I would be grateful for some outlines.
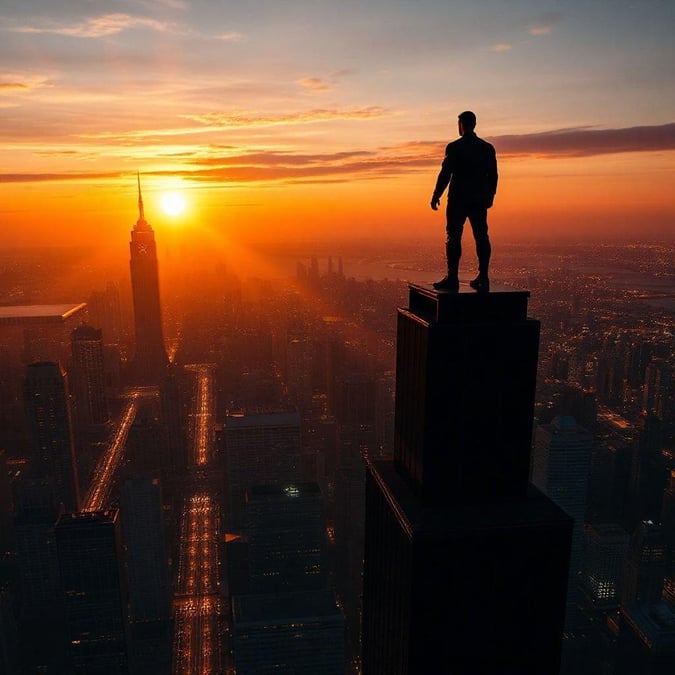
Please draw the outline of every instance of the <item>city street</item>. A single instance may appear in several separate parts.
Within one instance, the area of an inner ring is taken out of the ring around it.
[[[180,523],[180,542],[176,591],[174,602],[175,631],[174,636],[174,675],[214,675],[221,672],[220,642],[218,635],[220,604],[218,581],[218,545],[219,515],[217,501],[209,489],[206,470],[213,458],[214,431],[213,427],[214,405],[211,374],[208,366],[200,365],[186,368],[195,372],[197,384],[190,421],[191,467],[192,491],[185,499]]]
[[[102,454],[94,473],[89,490],[82,503],[81,511],[96,511],[105,508],[114,483],[115,476],[124,456],[126,440],[130,429],[135,419],[141,399],[145,397],[157,396],[157,387],[135,387],[127,390],[128,401],[121,416],[106,452]]]

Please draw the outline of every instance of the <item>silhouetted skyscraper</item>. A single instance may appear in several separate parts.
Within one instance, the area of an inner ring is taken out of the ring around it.
[[[593,445],[593,437],[587,430],[577,424],[574,417],[555,417],[551,424],[537,426],[535,433],[532,473],[532,482],[574,519],[570,565],[570,572],[567,595],[567,608],[566,625],[571,628],[579,619],[577,611],[579,593],[578,588],[582,558],[584,525],[589,483],[591,453]]]
[[[226,453],[226,477],[228,489],[228,505],[227,514],[229,530],[239,529],[242,524],[243,507],[245,490],[252,485],[276,483],[291,483],[300,480],[300,416],[296,413],[229,414],[225,419],[224,434]]]
[[[162,509],[161,491],[159,481],[151,478],[135,478],[126,481],[122,486],[120,505],[122,524],[122,533],[125,544],[128,587],[130,631],[129,658],[132,673],[164,675],[170,671],[171,655],[171,600],[168,564]]]
[[[64,597],[65,623],[71,668],[68,672],[84,675],[89,673],[128,675],[125,629],[126,604],[122,584],[117,509],[104,511],[62,514],[55,527],[57,551]]]
[[[675,659],[675,609],[664,602],[653,605],[633,605],[621,608],[620,614],[616,664],[614,671],[615,675],[672,675]]]
[[[667,551],[666,572],[664,583],[664,597],[675,607],[675,470],[670,470],[669,483],[664,493],[661,519]]]
[[[343,675],[345,666],[344,659],[344,619],[329,590],[313,591],[250,595],[233,599],[233,621],[232,630],[236,671],[238,675],[254,675],[264,673],[292,673],[298,675]]]
[[[662,526],[649,521],[644,521],[639,524],[632,536],[627,556],[623,586],[622,601],[624,605],[645,604],[654,604],[660,602],[666,572],[667,554],[666,540]]]
[[[325,528],[322,497],[318,484],[300,482],[271,485],[261,485],[253,486],[247,490],[246,515],[246,532],[249,544],[248,554],[250,579],[250,593],[263,593],[314,590],[324,588],[327,582],[324,554]]]
[[[70,376],[71,385],[78,407],[78,414],[83,424],[90,426],[105,424],[109,419],[109,415],[105,391],[105,379],[103,353],[102,332],[86,324],[82,324],[71,333],[72,357]]]
[[[395,460],[369,461],[367,479],[363,619],[363,675],[420,673],[552,675],[558,674],[572,521],[558,506],[528,483],[530,446],[538,346],[539,322],[527,318],[527,292],[499,290],[486,294],[468,293],[448,294],[411,284],[409,309],[398,310]]]
[[[185,429],[186,423],[186,417],[181,386],[180,371],[173,363],[167,370],[166,375],[160,383],[160,408],[161,420],[166,432],[166,459],[163,468],[167,469],[172,479],[177,475],[185,471],[188,463],[186,433]]]
[[[134,313],[135,339],[135,352],[130,371],[131,378],[141,383],[154,384],[159,383],[168,365],[168,359],[163,339],[159,289],[157,255],[154,231],[145,219],[139,179],[138,192],[139,218],[131,233],[130,252],[130,266]]]
[[[77,469],[73,437],[68,385],[66,374],[56,362],[39,362],[27,366],[24,382],[24,399],[26,415],[32,438],[32,449],[31,462],[33,475],[53,478],[56,495],[67,511],[77,511],[80,503]]]
[[[629,541],[629,536],[620,526],[613,524],[594,524],[585,526],[585,550],[581,578],[582,587],[591,606],[601,609],[617,608],[621,600],[621,590],[625,559]]]
[[[20,620],[22,651],[32,672],[40,672],[39,668],[56,668],[46,672],[59,672],[64,644],[62,632],[62,605],[60,587],[60,578],[54,532],[60,509],[55,493],[53,481],[49,478],[29,479],[23,478],[14,483],[14,521],[16,540],[16,547],[20,584],[21,611]],[[43,636],[42,640],[35,640],[36,635]]]

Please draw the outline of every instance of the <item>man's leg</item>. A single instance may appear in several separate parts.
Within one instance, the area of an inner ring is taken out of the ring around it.
[[[474,236],[478,260],[479,272],[480,277],[488,278],[489,265],[491,254],[491,246],[488,234],[487,209],[483,208],[475,208],[470,210],[468,215]]]
[[[446,212],[446,255],[448,275],[449,279],[458,280],[458,269],[462,251],[461,246],[461,242],[464,224],[467,216],[466,210],[457,202],[449,201]]]

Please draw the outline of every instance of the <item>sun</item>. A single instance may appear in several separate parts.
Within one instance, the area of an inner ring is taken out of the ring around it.
[[[185,210],[185,199],[180,193],[174,192],[165,192],[161,198],[161,205],[164,212],[170,216],[178,216]]]

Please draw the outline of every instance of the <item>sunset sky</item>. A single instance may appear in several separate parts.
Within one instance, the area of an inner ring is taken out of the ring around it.
[[[430,211],[429,201],[446,142],[456,137],[456,114],[470,108],[478,114],[477,132],[495,145],[500,163],[500,183],[490,228],[496,238],[564,237],[674,238],[675,214],[675,3],[670,0],[549,2],[466,0],[312,0],[149,0],[127,1],[79,0],[3,0],[0,9],[0,215],[4,245],[93,243],[126,240],[136,218],[136,171],[141,171],[147,220],[159,231],[167,227],[217,238],[304,240],[409,234],[442,237],[443,213]],[[187,206],[180,216],[170,216],[161,209],[161,197],[169,190],[181,190]]]

